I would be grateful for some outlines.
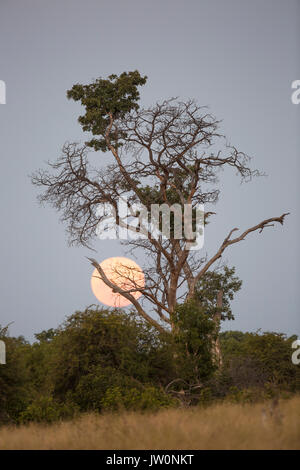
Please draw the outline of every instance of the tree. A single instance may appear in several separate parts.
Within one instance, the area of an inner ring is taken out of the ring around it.
[[[194,298],[196,287],[202,283],[215,280],[212,270],[227,248],[245,239],[250,233],[263,230],[277,223],[283,225],[286,214],[266,219],[251,227],[234,237],[237,227],[231,230],[213,256],[200,256],[194,249],[197,237],[196,221],[201,219],[201,204],[214,205],[219,199],[218,178],[220,170],[228,168],[234,169],[244,182],[260,173],[250,168],[250,157],[225,141],[219,130],[220,122],[204,108],[192,100],[183,102],[173,98],[157,103],[151,107],[140,109],[138,87],[146,83],[147,78],[134,71],[97,80],[87,85],[76,84],[67,93],[68,98],[80,102],[85,108],[85,114],[78,118],[83,130],[93,133],[93,138],[81,146],[74,143],[66,143],[58,160],[50,165],[51,171],[40,170],[33,175],[33,184],[44,188],[39,201],[50,203],[61,212],[63,221],[67,224],[70,242],[88,246],[97,233],[100,224],[105,220],[106,214],[98,208],[108,203],[113,211],[114,221],[119,230],[125,229],[136,235],[125,242],[133,249],[142,248],[147,255],[146,286],[134,285],[129,289],[122,289],[110,280],[95,259],[90,259],[102,280],[116,292],[128,299],[143,318],[162,332],[176,329],[174,318],[177,303]],[[88,148],[102,152],[111,152],[112,160],[109,165],[92,168],[88,160]],[[159,320],[146,312],[142,302],[136,300],[132,294],[133,289],[143,293],[142,298],[151,302]],[[159,208],[155,235],[149,217],[155,204],[164,205]],[[190,208],[190,228],[178,237],[178,232],[184,226],[185,206]],[[229,312],[220,290],[217,311]],[[169,236],[165,236],[164,214],[169,212],[170,217]],[[120,197],[125,201],[129,217],[124,217],[119,208]],[[204,226],[215,212],[202,213]],[[138,216],[138,225],[131,221]],[[207,306],[207,299],[201,299]]]
[[[30,375],[27,366],[27,358],[30,345],[25,341],[24,337],[20,336],[16,338],[8,335],[7,327],[2,328],[0,324],[0,339],[5,342],[6,348],[6,364],[0,366],[0,424],[14,422],[16,422],[19,415],[26,407],[31,399],[32,389],[30,382]]]
[[[240,290],[242,282],[239,278],[235,276],[235,268],[229,268],[226,266],[222,266],[222,267],[213,271],[207,271],[205,275],[201,277],[196,286],[195,294],[194,296],[197,302],[201,305],[207,316],[213,320],[215,329],[215,335],[212,341],[212,349],[214,358],[218,365],[222,365],[222,357],[219,339],[219,335],[221,320],[229,320],[234,319],[230,302],[234,299],[234,294]]]
[[[228,386],[235,387],[239,389],[254,388],[265,388],[277,393],[281,390],[297,391],[297,380],[299,368],[292,363],[291,358],[292,344],[296,336],[287,337],[285,334],[273,332],[266,332],[244,333],[237,331],[227,331],[221,333],[220,338],[224,360],[224,371],[229,376]]]

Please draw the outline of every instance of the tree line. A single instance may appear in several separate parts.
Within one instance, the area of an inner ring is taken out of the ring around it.
[[[7,346],[7,363],[0,366],[0,423],[52,422],[58,420],[71,418],[85,412],[118,412],[126,410],[145,412],[171,407],[206,406],[217,401],[243,402],[254,402],[274,397],[288,397],[300,391],[300,368],[291,362],[291,346],[296,336],[288,337],[283,334],[268,332],[245,333],[238,331],[228,331],[220,333],[220,346],[222,353],[222,365],[217,365],[214,359],[212,345],[214,330],[214,321],[202,311],[193,303],[176,308],[177,335],[169,335],[159,332],[133,311],[129,314],[119,310],[90,307],[84,311],[73,313],[60,327],[35,334],[35,341],[31,344],[22,337],[10,337],[3,328],[1,335]]]

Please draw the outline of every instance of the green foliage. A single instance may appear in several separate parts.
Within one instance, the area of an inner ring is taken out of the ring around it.
[[[243,282],[235,275],[235,267],[229,268],[225,265],[222,270],[214,271],[208,271],[199,281],[196,288],[195,296],[204,308],[208,315],[211,317],[220,312],[217,306],[217,296],[219,291],[223,291],[222,302],[222,310],[221,319],[223,320],[227,319],[230,320],[234,318],[231,308],[231,302],[234,298],[234,294],[240,290]]]
[[[220,334],[223,363],[222,368],[216,370],[212,360],[211,347],[216,334],[215,324],[204,308],[195,298],[188,302],[177,306],[174,317],[175,335],[161,334],[133,314],[126,314],[120,310],[91,309],[71,315],[62,326],[56,330],[44,331],[36,335],[37,341],[31,345],[22,338],[11,338],[2,332],[7,348],[7,364],[0,367],[0,423],[51,422],[72,417],[81,412],[96,412],[128,410],[148,411],[181,404],[206,406],[219,399],[233,402],[248,403],[279,396],[285,397],[299,391],[300,367],[291,363],[292,345],[295,338],[276,333],[243,333],[238,331],[224,332]]]
[[[158,340],[156,330],[140,320],[133,314],[128,315],[119,310],[94,309],[76,313],[68,318],[58,334],[52,341],[51,368],[50,373],[55,396],[63,397],[67,391],[74,391],[84,375],[91,374],[96,368],[99,372],[106,368],[117,370],[122,374],[144,382],[150,373],[154,373],[149,357],[154,352]]]
[[[141,201],[144,205],[155,204],[162,204],[166,202],[163,193],[158,185],[152,186],[147,185],[143,187],[139,187],[139,192]],[[166,191],[167,199],[170,204],[181,203],[180,197],[176,191],[172,188],[167,188]]]
[[[21,413],[18,422],[24,424],[32,421],[37,422],[42,422],[51,423],[62,419],[66,420],[74,417],[77,411],[76,407],[72,404],[66,403],[60,403],[54,400],[52,396],[41,396],[35,400]]]
[[[37,341],[38,339],[39,343],[52,341],[51,340],[56,336],[57,332],[58,331],[52,328],[48,330],[43,330],[43,331],[34,335]]]
[[[75,390],[71,395],[74,402],[79,406],[81,411],[101,411],[104,407],[103,402],[103,398],[109,390],[119,389],[126,390],[132,389],[137,387],[140,389],[143,385],[132,377],[125,375],[116,368],[99,366],[91,367],[89,373],[82,376]]]
[[[147,386],[142,389],[134,388],[123,388],[116,386],[118,387],[112,387],[107,389],[105,394],[101,401],[103,410],[110,411],[119,411],[123,409],[138,411],[155,411],[162,408],[168,408],[176,405],[179,402],[165,393],[164,391],[152,386]]]
[[[33,343],[27,352],[27,367],[30,375],[30,379],[34,389],[40,392],[48,392],[52,386],[51,381],[49,375],[50,368],[51,348],[51,343],[53,339],[57,333],[55,329],[50,329],[34,335],[38,342]]]
[[[140,202],[148,208],[152,204],[163,205],[167,204],[168,208],[176,204],[181,207],[182,221],[182,239],[185,240],[184,206],[179,194],[174,188],[166,188],[164,195],[158,185],[151,186],[147,185],[142,187],[137,180]],[[168,236],[170,239],[174,239],[175,218],[174,211],[170,209],[170,216],[167,225],[170,231]],[[197,219],[197,209],[194,207],[191,212],[192,231],[196,233],[198,220]],[[163,224],[162,211],[159,215],[158,226],[160,231],[163,232]],[[181,193],[187,200],[190,189],[188,184],[187,189],[181,188]],[[178,185],[180,176],[176,175],[177,181],[173,181],[174,186]],[[148,217],[149,218],[148,222],[151,222],[151,210],[149,210]],[[181,181],[181,186],[183,185],[184,181]]]
[[[6,335],[1,335],[0,339],[4,341],[6,346],[6,365],[0,365],[0,422],[16,422],[18,416],[27,406],[31,398],[33,390],[30,381],[30,375],[26,361],[29,345],[24,339],[23,337],[13,338]]]
[[[78,120],[84,131],[90,131],[94,135],[101,137],[98,139],[93,139],[85,144],[97,150],[105,151],[108,149],[105,134],[107,128],[110,122],[110,115],[115,119],[123,119],[128,112],[139,109],[138,102],[140,95],[137,87],[146,84],[147,76],[142,77],[139,72],[136,70],[129,72],[124,72],[119,75],[111,75],[106,79],[99,78],[91,84],[87,85],[76,84],[67,93],[67,97],[76,101],[80,101],[85,108],[85,115],[80,116]],[[113,128],[110,137],[111,143],[117,147],[121,145],[125,135]]]
[[[220,339],[224,365],[221,371],[218,372],[214,378],[211,385],[214,390],[215,396],[222,397],[226,397],[232,401],[247,402],[252,402],[287,393],[294,393],[298,391],[297,380],[300,368],[292,363],[291,358],[292,350],[291,346],[296,337],[293,336],[289,338],[283,334],[270,332],[260,333],[244,333],[237,331],[228,331],[220,334]]]
[[[216,327],[214,322],[206,313],[202,305],[194,298],[180,305],[177,305],[173,319],[176,330],[176,333],[174,338],[177,349],[176,350],[177,355],[176,360],[177,366],[181,371],[181,378],[189,382],[194,382],[201,381],[208,378],[215,369],[212,356],[212,342],[216,335]]]
[[[206,386],[201,389],[198,395],[198,406],[205,406],[210,405],[213,401],[214,397],[213,396],[213,392],[211,388]]]

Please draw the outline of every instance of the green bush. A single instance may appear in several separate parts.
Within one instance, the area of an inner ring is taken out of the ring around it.
[[[34,388],[31,382],[30,372],[27,365],[27,356],[31,346],[26,342],[23,337],[13,338],[3,334],[0,339],[4,341],[6,346],[6,365],[0,365],[0,424],[11,423],[17,422],[19,414],[24,411],[32,399],[34,392]]]
[[[31,345],[21,337],[11,339],[4,328],[0,336],[6,343],[7,363],[0,367],[0,424],[13,423],[27,423],[31,421],[50,423],[62,419],[68,419],[80,412],[129,410],[146,411],[182,404],[186,406],[206,406],[216,400],[224,400],[241,403],[251,403],[280,396],[289,396],[300,389],[300,366],[293,365],[291,359],[292,350],[291,345],[295,338],[276,333],[245,333],[234,331],[221,332],[220,338],[223,360],[223,366],[217,370],[212,360],[211,347],[216,333],[214,323],[195,299],[177,306],[173,319],[175,326],[175,335],[161,334],[134,315],[125,313],[121,310],[91,309],[71,315],[59,329],[44,331],[36,335],[36,341]]]
[[[293,364],[291,360],[292,350],[291,345],[295,338],[294,336],[289,338],[283,334],[270,332],[260,333],[246,333],[229,331],[220,334],[222,353],[223,351],[224,368],[229,378],[229,386],[235,386],[239,389],[254,388],[264,388],[267,390],[276,389],[277,392],[284,390],[293,392],[297,392],[297,379],[299,367]]]
[[[155,411],[162,408],[166,408],[176,406],[178,402],[163,391],[152,386],[148,386],[141,390],[134,388],[125,389],[117,386],[107,389],[102,401],[102,406],[103,410],[110,411],[130,410],[139,411]]]
[[[213,400],[213,393],[210,387],[205,387],[201,389],[198,396],[198,406],[207,406],[211,404]]]
[[[77,411],[76,407],[72,404],[64,403],[60,403],[56,401],[50,396],[43,396],[38,398],[34,401],[21,413],[18,422],[24,424],[32,421],[35,422],[40,422],[51,423],[57,421],[61,419],[68,419],[73,418]]]
[[[209,379],[217,367],[213,364],[212,349],[212,343],[216,335],[216,327],[214,322],[206,313],[197,300],[192,299],[176,307],[173,320],[176,328],[176,333],[174,339],[174,343],[175,349],[174,354],[177,373],[177,376],[189,383],[202,382]]]
[[[82,380],[93,382],[92,374],[96,371],[102,375],[104,369],[111,371],[118,371],[118,375],[129,377],[143,383],[148,382],[151,376],[155,381],[156,370],[160,368],[160,361],[151,359],[157,355],[159,341],[157,331],[138,319],[135,315],[126,314],[119,310],[95,309],[77,313],[69,317],[53,339],[49,373],[53,387],[54,397],[63,400],[67,392],[75,392]],[[88,374],[89,378],[83,379]]]
[[[102,411],[103,407],[103,398],[106,394],[108,390],[129,389],[134,389],[136,388],[141,389],[142,385],[138,381],[131,377],[125,375],[116,369],[109,367],[103,367],[99,365],[91,368],[88,374],[82,376],[74,392],[69,394],[73,402],[77,404],[81,411]]]

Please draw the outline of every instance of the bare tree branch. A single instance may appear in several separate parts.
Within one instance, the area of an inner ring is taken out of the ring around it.
[[[104,271],[96,260],[92,258],[87,258],[91,263],[98,271],[101,278],[105,284],[113,290],[113,292],[119,293],[121,295],[131,302],[135,307],[138,313],[149,323],[162,333],[167,331],[160,325],[150,316],[145,312],[139,303],[131,293],[122,289],[116,284],[109,280]]]
[[[224,240],[222,244],[216,254],[210,259],[196,276],[194,281],[196,282],[205,274],[213,263],[222,256],[222,254],[227,247],[231,245],[239,242],[245,239],[246,236],[250,233],[259,230],[260,234],[266,227],[272,226],[275,224],[270,225],[271,222],[277,222],[283,225],[285,217],[291,213],[283,213],[280,217],[276,217],[267,219],[252,227],[246,230],[237,238],[231,239],[231,234],[240,229],[236,228],[232,229],[228,235]]]

